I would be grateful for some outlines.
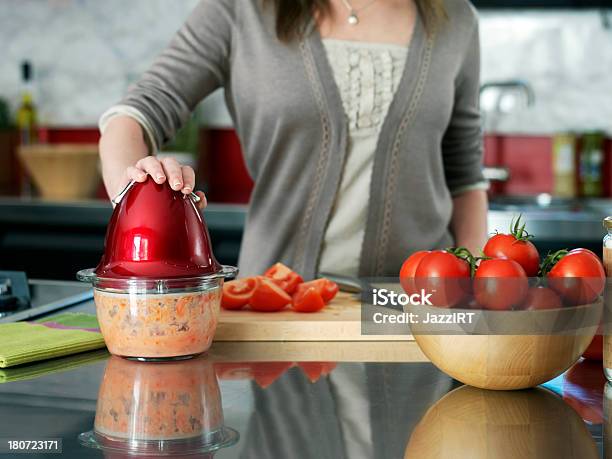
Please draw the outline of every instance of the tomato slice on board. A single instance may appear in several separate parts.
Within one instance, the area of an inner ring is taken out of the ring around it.
[[[224,309],[233,310],[241,309],[248,304],[252,294],[258,283],[258,279],[255,277],[247,277],[249,278],[238,279],[230,281],[224,283],[221,305]]]
[[[252,310],[262,312],[275,312],[284,309],[291,301],[291,297],[283,289],[270,279],[263,277],[259,277],[258,282],[251,296],[249,303]]]
[[[289,294],[293,294],[299,285],[304,282],[302,277],[296,272],[282,263],[277,263],[264,272],[264,276],[271,279],[284,290]]]
[[[321,295],[320,290],[316,287],[312,286],[307,288],[301,288],[293,295],[291,308],[295,311],[307,313],[319,311],[325,307],[325,303]]]
[[[334,282],[328,279],[324,278],[318,279],[300,284],[297,289],[296,294],[303,290],[306,290],[313,287],[317,290],[326,304],[330,302],[336,295],[338,293],[339,289],[338,285]]]

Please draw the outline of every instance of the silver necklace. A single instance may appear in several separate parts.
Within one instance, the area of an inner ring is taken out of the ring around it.
[[[353,8],[349,0],[341,0],[345,6],[349,11],[349,15],[347,19],[348,24],[353,26],[359,24],[360,20],[359,19],[358,13],[361,12],[376,2],[378,0],[372,0],[365,5],[357,9]]]

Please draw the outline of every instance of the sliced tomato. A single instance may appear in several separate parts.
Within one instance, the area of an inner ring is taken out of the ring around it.
[[[271,279],[284,290],[289,294],[293,294],[299,285],[304,282],[302,277],[296,272],[282,263],[276,263],[265,272],[263,276]]]
[[[291,308],[297,312],[303,312],[307,313],[312,312],[317,312],[325,307],[325,303],[318,288],[313,286],[306,288],[301,288],[293,295]]]
[[[328,279],[324,278],[313,280],[299,285],[296,293],[314,287],[318,291],[322,298],[325,303],[329,303],[336,295],[338,293],[339,289],[338,285],[334,282]]]
[[[255,362],[251,364],[251,369],[254,381],[262,388],[264,389],[268,387],[285,373],[289,369],[293,366],[293,362]]]
[[[233,310],[241,309],[248,304],[252,294],[256,287],[259,281],[256,277],[249,277],[247,278],[239,279],[227,282],[224,283],[221,305],[224,309]]]
[[[275,312],[284,309],[291,301],[291,297],[279,286],[273,281],[265,277],[259,277],[258,282],[251,296],[249,303],[252,310],[263,312]]]

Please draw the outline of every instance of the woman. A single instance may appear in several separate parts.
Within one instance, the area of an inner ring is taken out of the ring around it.
[[[283,261],[309,278],[321,271],[363,276],[396,276],[403,260],[413,251],[459,245],[478,250],[486,236],[486,187],[481,170],[481,141],[478,105],[479,75],[479,52],[477,16],[467,0],[201,0],[173,41],[118,106],[111,108],[101,119],[100,151],[106,188],[112,197],[131,179],[143,181],[148,173],[159,183],[168,180],[173,189],[189,193],[194,187],[194,171],[171,160],[158,161],[152,154],[173,136],[200,100],[219,87],[224,87],[227,104],[242,145],[247,166],[255,181],[239,261],[242,275],[259,274],[275,261]]]

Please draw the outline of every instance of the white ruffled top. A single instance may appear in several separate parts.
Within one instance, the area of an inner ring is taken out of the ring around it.
[[[330,39],[324,39],[323,41],[342,101],[347,119],[349,130],[349,144],[340,187],[325,235],[318,271],[357,276],[367,216],[371,177],[376,146],[381,128],[402,76],[409,48],[400,45],[371,43]]]

